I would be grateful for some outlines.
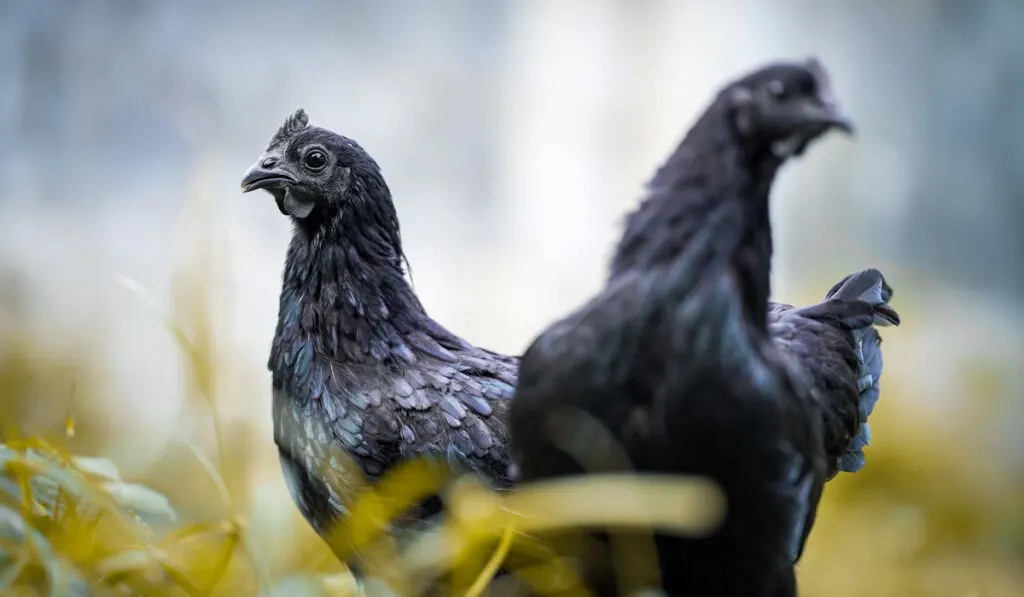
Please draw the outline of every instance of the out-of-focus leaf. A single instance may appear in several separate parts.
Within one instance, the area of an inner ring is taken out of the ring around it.
[[[6,444],[0,443],[0,468],[15,454],[15,450],[7,446]]]
[[[380,579],[371,577],[366,579],[361,586],[362,594],[368,597],[397,597],[391,589],[385,582]]]
[[[0,474],[0,499],[8,499],[16,501],[20,499],[20,490],[18,485]],[[0,461],[0,471],[3,471],[3,463]]]
[[[466,592],[466,597],[477,597],[483,593],[487,586],[488,582],[492,579],[506,557],[514,540],[515,530],[512,525],[508,525],[504,532],[498,547],[479,574],[474,582]]]
[[[6,436],[11,445],[0,445],[0,468],[13,459],[15,467],[0,476],[0,595],[35,597],[74,594],[79,586],[63,578],[88,579],[90,595],[144,595],[148,597],[399,594],[400,584],[384,585],[384,574],[371,573],[363,592],[350,574],[294,576],[298,571],[334,571],[341,568],[290,503],[256,500],[262,508],[249,509],[254,479],[240,477],[233,471],[271,467],[278,482],[276,453],[263,435],[259,438],[273,462],[262,462],[248,446],[244,459],[229,449],[225,466],[200,458],[213,481],[180,466],[188,457],[168,452],[152,472],[154,486],[173,503],[191,526],[149,528],[104,491],[104,481],[119,481],[103,463],[82,462],[63,448],[22,434],[31,423]],[[1011,387],[966,370],[948,392],[968,397],[966,410],[942,427],[937,409],[903,400],[921,389],[903,385],[898,348],[907,336],[902,335],[889,349],[882,404],[871,420],[876,434],[864,472],[840,476],[828,484],[815,528],[799,571],[802,591],[834,597],[1017,597],[1024,594],[1020,563],[1024,550],[1019,469],[1011,469],[989,452],[996,405],[989,397],[1018,398]],[[397,574],[418,573],[417,564],[436,564],[424,576],[461,574],[471,581],[452,583],[457,589],[471,584],[493,552],[506,521],[538,517],[519,529],[539,533],[585,519],[644,525],[630,509],[637,491],[590,485],[553,498],[525,487],[500,498],[479,487],[463,494],[445,494],[444,527],[426,523],[409,534],[413,551],[400,540],[394,559],[379,558]],[[349,543],[375,551],[393,515],[427,491],[451,486],[440,469],[390,478],[363,494],[368,502],[351,510]],[[560,595],[588,597],[572,570],[542,549],[542,537],[517,535],[510,549],[508,584],[520,581],[539,591],[557,589]],[[171,332],[190,341],[185,351],[199,389],[214,390],[213,360],[199,316]],[[53,391],[27,391],[10,364],[0,363],[0,401],[10,396],[54,397]],[[267,558],[265,575],[281,582],[258,584],[254,571],[261,565],[236,552],[226,567],[220,565],[236,540],[240,546],[251,540]],[[254,534],[219,518],[237,508],[253,519]],[[167,560],[147,569],[140,554],[155,548]],[[350,466],[324,461],[326,480]],[[23,481],[27,482],[34,502],[22,513]],[[66,378],[47,362],[39,369],[46,378]],[[90,430],[80,423],[74,433],[82,442]],[[643,500],[661,501],[653,489]],[[583,433],[565,438],[569,443],[585,438]],[[218,500],[214,488],[235,501]],[[669,525],[680,525],[679,516],[670,516]],[[312,560],[327,556],[322,569]],[[3,403],[0,412],[18,413]],[[217,471],[234,473],[220,481]],[[223,576],[213,587],[211,577]]]
[[[0,539],[10,539],[18,541],[23,539],[25,532],[26,526],[25,522],[18,511],[0,504]],[[2,553],[2,548],[0,548],[0,553]]]
[[[63,565],[48,568],[51,589],[50,594],[51,597],[84,597],[91,594],[90,587],[75,569],[69,566]]]
[[[95,475],[110,480],[117,481],[121,481],[121,477],[118,468],[113,462],[106,458],[94,457],[74,456],[72,459],[74,466],[84,473]]]
[[[345,572],[345,573],[325,575],[320,576],[321,583],[327,595],[334,597],[356,597],[363,594],[359,585],[352,574]]]
[[[61,489],[61,485],[51,477],[42,475],[38,475],[31,479],[31,486],[33,498],[41,504],[49,507],[54,504]]]
[[[390,521],[400,513],[427,496],[440,491],[450,479],[451,473],[449,468],[427,458],[422,458],[404,462],[391,469],[371,488],[363,477],[359,466],[347,465],[346,470],[354,471],[351,481],[355,487],[363,487],[351,507],[350,515],[346,517],[330,532],[328,541],[336,554],[343,559],[387,532]],[[346,454],[337,454],[338,458],[343,461],[351,460]],[[326,473],[323,478],[332,479]]]
[[[314,575],[298,575],[283,578],[273,585],[268,593],[261,595],[261,597],[330,597],[351,595],[355,596],[360,594],[354,579],[351,583],[353,589],[352,593],[336,592],[327,586],[328,582],[325,577]],[[344,588],[339,588],[339,591],[344,591]]]
[[[96,569],[102,577],[112,577],[129,573],[153,570],[159,563],[161,559],[152,549],[132,549],[100,560],[96,565]]]
[[[178,515],[166,497],[150,488],[140,484],[117,482],[107,482],[102,484],[103,489],[121,505],[140,515],[161,518],[166,522],[173,523],[178,520]]]

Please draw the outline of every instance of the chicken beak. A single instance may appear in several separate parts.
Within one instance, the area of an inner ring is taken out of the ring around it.
[[[798,109],[798,118],[807,124],[816,127],[835,128],[851,136],[856,131],[852,119],[844,113],[840,107],[834,100],[819,97],[817,101],[809,100],[801,104]]]
[[[855,132],[855,127],[851,118],[846,114],[842,110],[837,104],[833,103],[823,105],[823,115],[820,121],[828,126],[839,130],[848,135],[853,135]]]
[[[297,177],[277,165],[277,160],[260,158],[245,174],[241,182],[241,189],[244,194],[259,189],[270,189],[286,187],[297,182]]]
[[[819,60],[812,57],[807,60],[808,67],[814,74],[817,84],[817,96],[815,100],[808,100],[800,106],[801,117],[809,124],[837,129],[849,135],[854,135],[855,129],[853,121],[844,111],[837,100],[827,72]]]

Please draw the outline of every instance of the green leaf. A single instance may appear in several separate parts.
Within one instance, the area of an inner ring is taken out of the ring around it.
[[[60,488],[60,483],[48,476],[36,475],[31,480],[31,492],[34,499],[41,504],[48,507],[53,506],[56,500],[56,497]],[[70,492],[70,487],[64,490]]]
[[[156,560],[152,552],[148,549],[133,549],[105,558],[99,562],[96,567],[98,572],[104,577],[108,577],[149,570],[154,564]]]
[[[104,491],[124,507],[143,517],[157,517],[168,523],[177,522],[178,516],[167,497],[143,485],[110,481],[102,484]]]
[[[114,481],[121,481],[121,477],[118,469],[114,463],[107,458],[75,456],[72,460],[75,466],[84,473],[101,477]]]
[[[356,597],[364,595],[358,582],[350,572],[344,572],[340,573],[320,576],[321,583],[330,596],[340,596],[342,595]]]
[[[0,504],[0,538],[7,538],[21,541],[25,534],[26,528],[26,524],[19,511]]]
[[[264,597],[327,597],[327,593],[324,589],[322,582],[315,576],[311,575],[297,575],[284,578],[277,582]]]

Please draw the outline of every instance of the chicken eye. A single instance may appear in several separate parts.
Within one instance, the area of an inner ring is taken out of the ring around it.
[[[324,152],[315,148],[304,155],[303,162],[306,168],[315,172],[323,170],[327,164],[327,158]]]
[[[777,100],[785,99],[788,94],[787,86],[780,80],[776,79],[769,82],[767,86],[768,95]]]

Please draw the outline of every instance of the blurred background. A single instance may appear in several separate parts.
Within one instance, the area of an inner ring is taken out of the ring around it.
[[[26,433],[60,437],[69,411],[78,419],[73,451],[112,458],[124,473],[167,494],[187,521],[213,520],[227,516],[211,482],[180,441],[188,437],[214,451],[209,412],[196,397],[179,348],[155,312],[117,280],[122,275],[137,281],[182,324],[211,365],[209,379],[225,428],[226,480],[275,576],[299,569],[320,546],[287,497],[271,436],[268,351],[276,320],[280,275],[290,228],[267,194],[241,195],[237,183],[285,117],[301,105],[315,123],[359,140],[380,162],[395,196],[416,289],[431,315],[477,345],[519,353],[542,328],[597,290],[624,214],[639,200],[643,183],[722,82],[767,60],[818,55],[831,70],[839,96],[859,125],[858,139],[830,138],[784,171],[774,193],[774,296],[788,303],[814,301],[847,272],[878,266],[894,287],[903,326],[885,330],[886,370],[866,471],[832,481],[800,571],[805,595],[1007,596],[1024,595],[1024,386],[1022,382],[1024,170],[1024,4],[1018,0],[842,2],[803,0],[482,0],[237,0],[3,0],[0,8],[0,274],[0,415]]]

